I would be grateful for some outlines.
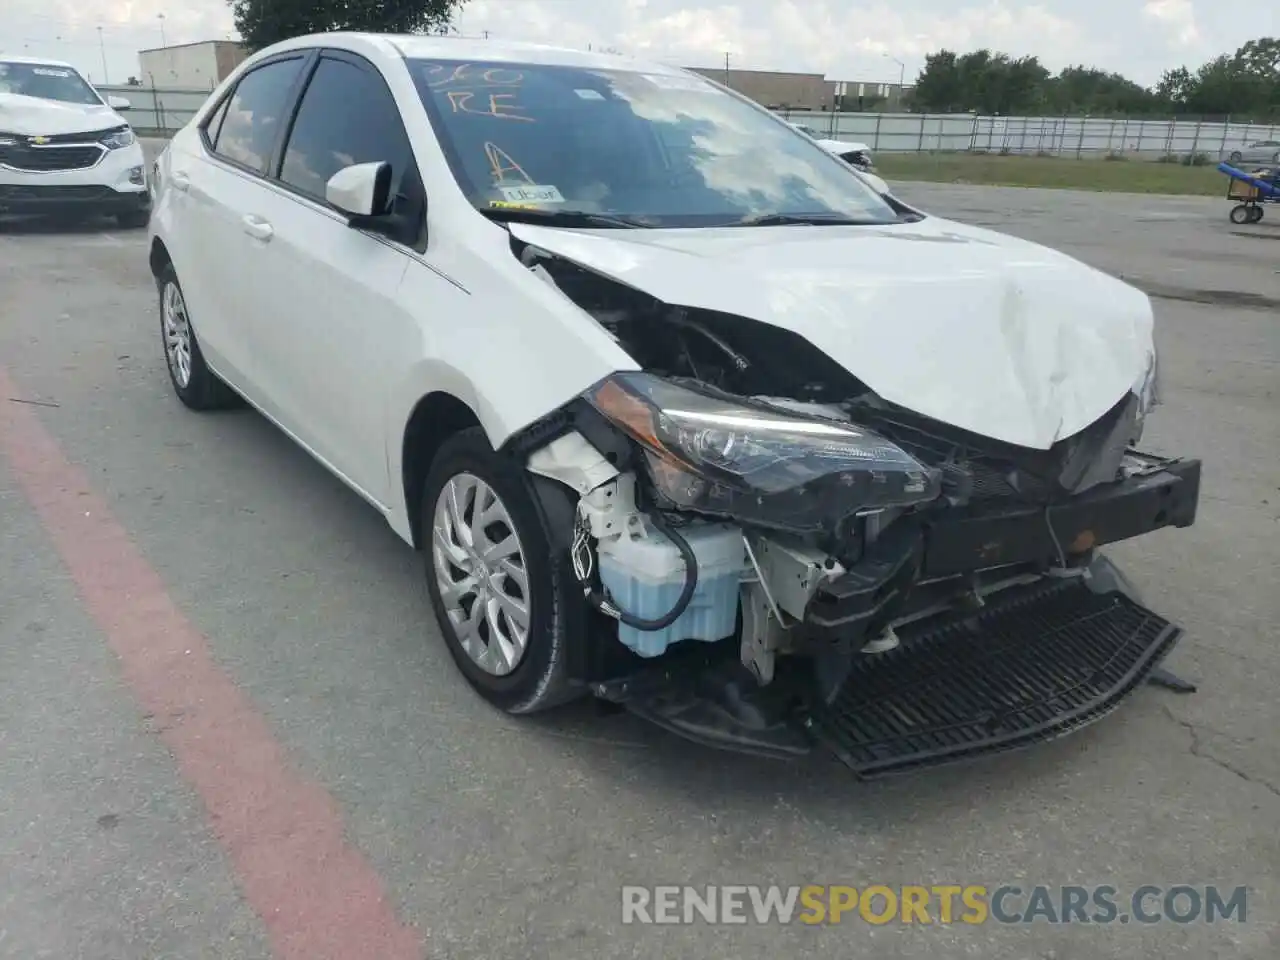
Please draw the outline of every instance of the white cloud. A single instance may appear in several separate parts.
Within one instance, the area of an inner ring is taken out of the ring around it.
[[[1120,72],[1144,83],[1154,83],[1163,70],[1184,64],[1193,67],[1218,52],[1229,52],[1256,35],[1279,32],[1272,4],[1246,0],[1216,0],[1212,19],[1199,20],[1210,0],[1145,0],[1145,4],[1117,4],[1105,0],[920,0],[500,0],[468,0],[456,23],[467,34],[555,43],[574,47],[615,48],[625,53],[692,66],[721,66],[727,52],[734,67],[823,72],[831,79],[896,82],[900,70],[890,57],[905,63],[907,79],[914,78],[927,54],[944,47],[962,52],[984,46],[1017,56],[1036,55],[1051,69],[1082,63]],[[0,0],[0,49],[58,56],[100,73],[99,25],[111,73],[119,76],[137,71],[136,50],[160,44],[160,12],[165,12],[164,33],[170,43],[225,37],[232,30],[231,13],[224,0]]]
[[[1189,47],[1198,44],[1201,38],[1194,7],[1191,0],[1147,0],[1142,11],[1145,16],[1158,22],[1178,46]]]

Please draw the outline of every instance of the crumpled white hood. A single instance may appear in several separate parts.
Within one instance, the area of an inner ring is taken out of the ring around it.
[[[854,151],[860,151],[865,153],[869,153],[869,148],[866,144],[857,142],[851,142],[829,139],[820,139],[815,142],[831,153],[842,154]]]
[[[989,231],[932,218],[919,223],[874,227],[799,226],[672,230],[623,229],[580,231],[514,223],[509,228],[520,239],[644,291],[666,303],[739,315],[797,332],[826,353],[884,399],[956,427],[1025,447],[1045,449],[1087,427],[1145,380],[1154,353],[1152,304],[1143,292],[1056,251]]]
[[[126,123],[116,112],[106,105],[89,105],[65,103],[7,93],[0,93],[0,132],[30,136],[51,135],[99,131]]]

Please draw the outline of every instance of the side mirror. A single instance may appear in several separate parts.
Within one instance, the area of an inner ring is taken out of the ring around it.
[[[110,108],[117,111],[128,111],[132,109],[130,101],[125,98],[114,96],[108,96],[107,103]]]
[[[334,174],[326,184],[326,200],[337,209],[355,219],[376,218],[390,212],[392,167],[387,162],[371,162],[345,167]]]

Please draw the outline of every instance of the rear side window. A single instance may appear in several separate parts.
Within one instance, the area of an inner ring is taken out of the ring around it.
[[[265,172],[274,147],[287,120],[293,91],[304,62],[300,57],[271,63],[250,71],[240,80],[229,100],[214,147],[218,155],[257,172]]]
[[[205,134],[210,146],[216,148],[217,141],[221,126],[228,110],[231,98],[227,96],[205,122]]]
[[[338,171],[355,164],[384,161],[393,165],[392,196],[399,194],[405,173],[413,162],[410,144],[396,102],[379,75],[345,60],[327,57],[320,61],[304,93],[283,159],[279,179],[299,192],[323,202],[327,181]]]

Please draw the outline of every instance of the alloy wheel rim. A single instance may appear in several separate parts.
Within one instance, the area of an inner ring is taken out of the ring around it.
[[[171,372],[180,387],[184,388],[189,385],[191,374],[191,334],[189,321],[183,296],[177,285],[171,282],[165,288],[162,308],[166,358]]]
[[[436,499],[432,528],[433,567],[441,601],[458,643],[477,666],[492,676],[507,676],[520,665],[527,647],[530,611],[527,567],[522,546],[509,512],[495,491],[479,477],[463,472],[450,479]]]

